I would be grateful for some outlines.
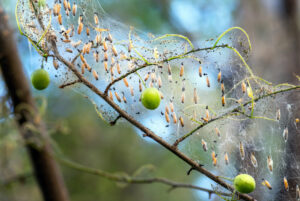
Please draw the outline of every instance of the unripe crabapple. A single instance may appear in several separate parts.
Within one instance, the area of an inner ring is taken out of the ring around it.
[[[159,91],[155,88],[147,88],[142,92],[141,99],[142,104],[148,109],[153,110],[160,106],[160,95]]]
[[[234,180],[234,187],[238,192],[243,193],[250,193],[255,190],[256,185],[255,181],[253,177],[247,174],[241,174],[237,176],[236,176]]]
[[[47,88],[50,82],[50,78],[48,72],[46,70],[42,69],[37,69],[39,70],[36,70],[32,73],[31,78],[32,85],[33,85],[35,89],[40,90],[42,90]]]

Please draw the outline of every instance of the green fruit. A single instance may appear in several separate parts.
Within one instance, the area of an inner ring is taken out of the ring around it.
[[[41,90],[46,89],[50,82],[50,78],[49,75],[47,71],[43,69],[39,69],[35,71],[34,71],[31,76],[31,80],[32,84],[37,90]]]
[[[160,95],[159,91],[155,88],[147,88],[142,92],[141,99],[142,104],[148,109],[153,110],[157,108],[160,104]]]
[[[40,8],[44,8],[46,5],[46,0],[39,0],[38,3],[38,7]]]
[[[247,174],[241,174],[237,176],[236,176],[234,180],[234,187],[238,192],[243,193],[250,193],[255,190],[256,185],[255,181],[253,177]]]

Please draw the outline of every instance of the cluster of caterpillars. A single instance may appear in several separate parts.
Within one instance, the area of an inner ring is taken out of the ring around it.
[[[129,41],[127,50],[129,55],[128,57],[123,51],[119,53],[115,46],[113,37],[107,28],[100,27],[99,19],[97,13],[94,13],[93,25],[85,25],[84,23],[83,14],[78,17],[77,25],[73,25],[68,29],[60,32],[62,42],[68,44],[74,48],[77,48],[81,64],[78,64],[82,74],[86,74],[86,70],[91,73],[95,80],[99,80],[98,72],[90,66],[85,57],[86,55],[93,54],[93,57],[96,63],[102,63],[104,69],[107,74],[109,74],[112,82],[117,74],[122,75],[122,69],[119,60],[127,60],[129,64],[125,71],[128,72],[135,68],[137,64],[136,62],[130,60],[130,54],[133,48],[133,43]],[[53,7],[53,14],[57,19],[57,23],[62,26],[63,22],[62,12],[65,12],[65,16],[77,16],[77,6],[75,1],[71,4],[69,0],[56,0]],[[179,123],[183,128],[185,124],[183,116],[177,117],[172,98],[165,106],[165,111],[160,113],[165,116],[165,122],[175,124]],[[143,89],[143,82],[150,80],[149,87],[155,86],[161,89],[163,82],[160,74],[154,69],[146,74],[143,80],[139,80],[138,88],[141,93]],[[178,76],[182,78],[182,87],[180,99],[180,103],[184,104],[186,100],[185,90],[185,77],[184,79],[185,70],[184,63],[181,64]],[[216,79],[220,86],[222,94],[220,101],[223,107],[226,105],[225,92],[225,87],[222,78],[222,71],[219,69]],[[121,96],[113,87],[114,91],[110,90],[108,92],[108,96],[112,101],[116,100],[121,103],[121,102],[128,103],[124,91]],[[90,36],[92,32],[96,33],[95,39],[85,42],[80,40],[74,42],[71,38],[76,34],[80,35],[83,34]],[[200,62],[198,70],[199,77],[205,77],[207,88],[211,87],[210,78],[207,73],[204,73]],[[171,84],[173,82],[171,66],[168,62],[165,66],[162,64],[158,65],[158,69],[166,68],[168,73],[168,80]],[[207,105],[205,112],[201,119],[204,123],[208,123],[214,117],[210,115],[210,113]],[[129,83],[126,76],[123,79],[124,86],[129,89],[131,96],[134,96],[134,88]],[[239,141],[239,150],[241,159],[245,160],[245,149],[243,143]],[[258,167],[258,163],[254,153],[252,151],[249,156],[249,157],[254,168]],[[244,94],[250,91],[250,89],[243,80],[240,84],[242,93]],[[267,158],[267,165],[270,172],[273,173],[273,161],[270,155]],[[218,160],[218,156],[213,150],[211,154],[213,166],[217,166]],[[199,100],[196,87],[193,91],[193,103],[198,104]],[[273,186],[266,180],[264,178],[262,184],[271,190]],[[203,138],[201,142],[204,152],[208,150],[207,141],[206,143]],[[229,156],[226,151],[224,154],[224,161],[227,166],[229,163]],[[288,191],[289,187],[286,176],[283,179],[284,188]],[[286,127],[283,132],[283,137],[286,142],[288,138],[288,130]],[[58,62],[53,58],[53,65],[55,69],[59,68]],[[298,185],[296,187],[297,199],[300,199],[300,191]],[[221,133],[219,129],[215,127],[215,132],[218,137],[220,137]],[[66,48],[64,52],[73,53],[72,48]],[[278,110],[276,116],[278,121],[280,118],[280,110]],[[196,114],[194,110],[193,118],[196,119]],[[299,118],[294,121],[299,124]],[[103,32],[105,32],[106,37],[103,37]],[[158,58],[154,51],[154,57]],[[164,97],[160,91],[162,100]],[[103,59],[102,61],[100,58],[100,54]]]
[[[79,15],[77,25],[73,25],[68,29],[60,32],[62,42],[68,44],[77,49],[80,55],[81,64],[77,64],[83,75],[87,71],[92,73],[95,80],[99,80],[98,72],[90,65],[85,57],[85,55],[93,54],[96,63],[101,62],[106,73],[110,74],[111,82],[115,79],[116,73],[121,75],[122,71],[119,61],[124,59],[128,60],[127,72],[135,68],[136,66],[136,62],[130,60],[130,54],[133,48],[133,43],[129,41],[127,49],[129,56],[122,52],[119,54],[113,42],[113,37],[107,28],[100,27],[99,19],[97,13],[94,13],[93,25],[87,25],[83,23],[84,19],[83,15]],[[56,18],[59,25],[63,26],[63,21],[62,12],[65,12],[65,16],[70,16],[70,12],[74,18],[77,14],[77,7],[76,2],[70,3],[70,1],[66,0],[61,1],[57,0],[53,7],[53,14]],[[168,124],[172,121],[176,125],[178,121],[183,128],[184,126],[184,121],[183,117],[177,118],[172,101],[172,99],[168,107],[166,105],[165,118]],[[162,79],[159,73],[153,70],[147,73],[145,77],[143,78],[146,83],[149,78],[151,80],[148,87],[153,87],[155,83],[158,88],[162,88]],[[122,92],[122,98],[113,87],[114,92],[111,90],[108,91],[109,98],[112,100],[116,99],[119,102],[128,103],[124,92]],[[80,35],[83,34],[90,36],[92,32],[96,32],[95,38],[85,43],[81,40],[77,41],[73,41],[71,38],[76,34]],[[220,70],[217,80],[221,83],[222,93],[221,101],[223,106],[225,106],[224,84],[221,80],[221,72]],[[202,72],[202,67],[200,64],[199,71],[199,77],[205,76],[206,78],[207,87],[210,87],[210,82],[208,74]],[[134,88],[129,83],[126,76],[123,80],[125,86],[130,89],[130,94],[134,97]],[[167,64],[169,82],[172,82],[172,73],[170,64]],[[179,77],[184,77],[184,65],[183,62],[180,68]],[[194,103],[197,104],[198,100],[197,89],[194,87]],[[182,90],[181,102],[185,103],[185,89],[183,85]],[[58,63],[54,58],[53,63],[56,70],[59,66]],[[72,48],[67,48],[64,50],[68,53],[73,53]],[[139,82],[139,91],[141,92],[143,88],[141,80]],[[154,57],[158,59],[159,55],[154,50]],[[210,118],[204,117],[203,120],[207,122]],[[162,100],[164,97],[160,91]],[[106,37],[102,36],[105,31]],[[100,54],[103,59],[104,60],[100,60]],[[162,65],[157,68],[163,68]],[[169,113],[169,106],[171,113]]]
[[[61,27],[62,31],[58,33],[61,35],[61,41],[66,44],[70,44],[70,48],[66,48],[65,52],[69,53],[73,53],[74,47],[78,51],[81,63],[77,63],[77,66],[81,69],[81,73],[85,74],[86,71],[90,72],[96,81],[99,80],[99,72],[91,66],[85,56],[92,54],[94,59],[96,63],[101,63],[106,73],[110,75],[110,80],[113,81],[118,73],[120,76],[122,72],[121,66],[119,62],[121,60],[130,60],[122,51],[119,55],[117,48],[114,45],[113,37],[107,28],[100,27],[100,23],[99,18],[97,13],[94,13],[93,21],[93,25],[84,24],[84,16],[79,14],[77,25],[71,25],[69,29],[65,30],[63,24],[63,11],[68,18],[71,12],[73,17],[77,17],[77,6],[75,0],[72,5],[69,0],[56,0],[53,7],[53,15],[57,18],[57,22]],[[95,38],[86,42],[81,40],[75,41],[71,38],[76,34],[81,35],[86,34],[87,38],[91,36],[94,32]],[[126,103],[127,102],[123,92],[123,96],[122,100],[116,90],[114,93],[117,100],[120,102],[123,100]],[[130,92],[133,97],[134,94],[133,87],[128,85],[127,78],[123,78],[126,87],[130,88]],[[53,62],[53,66],[58,70],[59,64],[54,58]],[[134,62],[130,62],[127,71],[132,70]],[[128,52],[130,53],[133,45],[129,42],[128,48]],[[113,101],[113,94],[111,90],[109,92],[109,96]],[[105,31],[106,38],[103,36]]]
[[[241,159],[242,160],[246,159],[245,158],[246,154],[243,142],[241,140],[239,143],[239,151]],[[273,161],[272,156],[268,155],[266,161],[267,163],[267,167],[270,173],[273,173]],[[251,163],[255,169],[258,167],[258,163],[256,158],[254,152],[251,152],[249,156]],[[212,162],[214,166],[217,166],[217,162],[218,162],[217,158],[217,154],[213,150],[211,154],[212,158]],[[266,186],[269,190],[272,190],[272,186],[269,181],[265,180],[267,179],[262,179],[262,185]],[[286,126],[283,131],[283,138],[286,143],[288,139],[288,129]],[[284,177],[283,180],[284,189],[287,191],[289,190],[289,186],[288,181],[286,177]],[[204,151],[206,152],[208,149],[207,141],[206,143],[202,138],[201,143]],[[224,161],[227,166],[229,163],[229,157],[227,152],[225,152],[224,155]],[[280,122],[281,114],[280,109],[278,109],[276,113],[276,120]],[[298,184],[296,187],[296,195],[298,201],[300,198],[300,192]],[[220,131],[216,126],[215,131],[216,135],[220,138]],[[296,126],[300,123],[300,119],[299,118],[295,118],[294,123]],[[245,94],[246,90],[246,85],[242,82],[241,87],[242,85],[242,90]]]

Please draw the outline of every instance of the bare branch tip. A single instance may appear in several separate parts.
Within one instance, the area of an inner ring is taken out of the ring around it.
[[[121,117],[122,119],[122,116],[120,114],[116,119],[111,122],[110,123],[111,126],[114,126]]]

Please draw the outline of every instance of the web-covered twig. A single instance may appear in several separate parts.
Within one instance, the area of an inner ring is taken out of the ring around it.
[[[121,76],[115,79],[111,82],[109,83],[104,92],[106,95],[107,93],[113,85],[125,78],[134,73],[144,68],[149,67],[155,65],[160,65],[173,60],[185,57],[186,56],[193,53],[198,52],[211,50],[219,48],[225,48],[229,46],[226,44],[222,44],[224,45],[217,45],[210,47],[193,49],[183,54],[176,56],[170,58],[164,59],[155,63],[145,63],[141,65],[138,66],[132,70]]]
[[[82,82],[80,80],[76,80],[71,82],[70,82],[60,85],[59,88],[63,89],[63,88],[74,85],[74,84]]]
[[[183,136],[179,138],[174,142],[173,146],[177,147],[179,144],[179,143],[183,141],[194,134],[195,132],[211,123],[221,119],[223,119],[229,116],[235,115],[235,113],[241,113],[240,109],[250,104],[252,104],[252,100],[250,100],[236,107],[230,111],[225,113],[206,122],[200,125],[188,133]],[[256,102],[267,97],[269,97],[277,94],[286,92],[294,90],[300,89],[300,84],[299,86],[295,86],[279,90],[256,97],[253,101]],[[252,116],[247,116],[250,118],[255,118]],[[244,112],[243,114],[245,114]]]

